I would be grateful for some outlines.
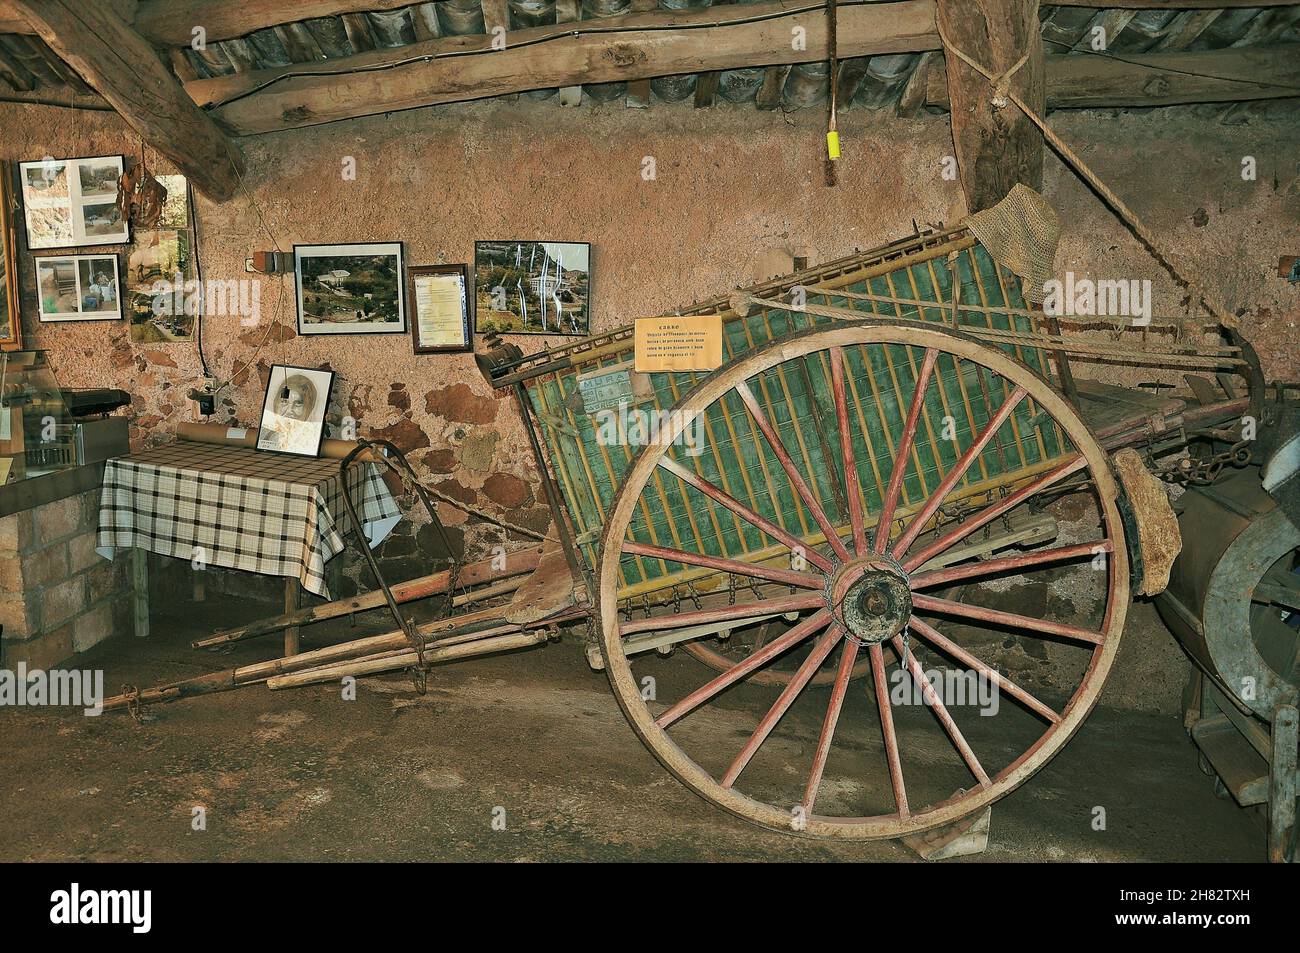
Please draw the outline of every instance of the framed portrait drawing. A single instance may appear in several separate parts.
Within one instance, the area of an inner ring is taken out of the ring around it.
[[[408,269],[412,315],[411,323],[414,352],[418,354],[465,351],[471,350],[468,279],[468,266],[463,264],[412,266]]]
[[[19,163],[19,177],[25,216],[27,247],[32,250],[129,243],[129,223],[118,206],[118,181],[123,173],[123,157],[119,155],[87,158],[48,159]]]
[[[121,320],[122,316],[122,297],[117,255],[71,255],[34,258],[40,322],[57,322]]]
[[[521,241],[477,241],[475,245],[475,333],[546,334],[587,336],[590,326],[590,243]]]
[[[275,364],[271,369],[260,422],[256,446],[258,450],[313,457],[318,456],[324,437],[324,421],[335,372]]]
[[[6,162],[0,161],[0,351],[19,350],[22,346],[20,313],[17,284],[17,257],[16,234],[12,214],[14,207],[10,176],[12,167]]]
[[[395,242],[328,245],[294,245],[298,324],[298,333],[303,335],[324,334],[405,333],[407,329],[402,243]]]

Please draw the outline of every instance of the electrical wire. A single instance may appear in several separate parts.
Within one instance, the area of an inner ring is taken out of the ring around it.
[[[1300,86],[1290,84],[1251,80],[1238,76],[1230,76],[1201,72],[1154,64],[1148,61],[1121,56],[1107,51],[1088,48],[1077,50],[1073,44],[1043,36],[1044,42],[1051,43],[1072,50],[1071,55],[1084,55],[1099,56],[1147,69],[1204,79],[1209,79],[1258,87],[1266,87],[1296,91],[1300,94]]]
[[[768,14],[710,22],[648,26],[595,25],[579,27],[517,43],[510,48],[517,50],[561,40],[586,36],[615,35],[630,33],[678,32],[702,29],[712,29],[766,22],[795,15],[826,10],[826,3],[819,3]],[[329,70],[289,70],[228,98],[204,105],[205,109],[216,110],[253,95],[288,79],[343,75],[384,71],[423,62],[471,56],[492,55],[501,51],[491,48],[437,52],[364,67]],[[1251,86],[1300,91],[1300,86],[1194,71],[1145,62],[1102,51],[1090,50],[1075,50],[1072,44],[1044,37],[1044,41],[1068,48],[1079,54],[1104,56],[1118,61],[1152,70]],[[838,0],[838,6],[870,6],[873,0]]]
[[[826,3],[820,2],[800,7],[794,7],[773,13],[728,19],[724,22],[711,21],[696,23],[654,25],[598,25],[598,21],[591,21],[592,25],[578,27],[519,42],[510,46],[510,50],[518,50],[566,39],[594,36],[633,33],[680,32],[702,29],[716,29],[777,20],[800,14],[825,11]],[[390,70],[417,63],[471,56],[495,55],[499,50],[489,47],[479,49],[451,50],[414,56],[391,62],[362,67],[331,70],[292,70],[282,73],[231,97],[204,105],[205,109],[214,110],[224,107],[288,79],[346,75]],[[839,0],[840,6],[870,6],[879,0]]]

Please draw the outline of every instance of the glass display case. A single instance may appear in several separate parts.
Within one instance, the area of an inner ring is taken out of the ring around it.
[[[0,486],[75,466],[78,462],[75,427],[61,389],[43,351],[33,350],[0,353]]]

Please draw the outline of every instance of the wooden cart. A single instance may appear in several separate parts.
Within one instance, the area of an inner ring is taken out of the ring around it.
[[[166,700],[263,681],[278,688],[439,662],[544,642],[559,624],[586,623],[593,663],[607,669],[616,697],[637,733],[671,772],[704,798],[742,817],[774,829],[845,838],[891,838],[928,831],[980,811],[1027,779],[1062,747],[1094,706],[1117,652],[1131,591],[1161,571],[1136,543],[1148,515],[1118,481],[1109,453],[1127,445],[1167,448],[1240,416],[1252,398],[1232,375],[1252,376],[1245,342],[1211,346],[1048,333],[1020,296],[1019,279],[996,262],[964,227],[925,234],[697,305],[685,312],[721,315],[726,363],[713,373],[634,373],[632,327],[533,355],[493,341],[479,360],[494,386],[514,393],[526,421],[553,514],[556,543],[497,565],[489,560],[198,641],[208,646],[383,605],[386,598],[403,630],[124,696],[106,707]],[[1095,359],[1222,372],[1192,401],[1071,381],[1069,359]],[[1050,575],[1056,595],[1029,607],[989,606],[961,594],[966,583],[992,581],[1004,588]],[[449,618],[419,625],[401,617],[397,605],[438,593],[449,594]],[[1005,642],[1040,659],[1034,685],[1015,680],[998,663]],[[952,703],[957,679],[1006,703],[990,708]],[[1068,521],[1052,511],[1067,495],[1073,503]],[[766,709],[755,725],[739,700]],[[694,658],[663,661],[676,646]]]
[[[978,811],[1022,783],[1058,751],[1089,713],[1115,659],[1133,581],[1143,584],[1136,529],[1149,515],[1134,506],[1117,481],[1108,452],[1122,446],[1188,438],[1187,425],[1217,426],[1244,413],[1247,387],[1205,385],[1200,403],[1071,380],[1067,355],[1250,374],[1249,348],[1160,345],[1130,333],[1124,342],[1045,334],[1041,314],[1026,308],[1016,276],[999,266],[965,228],[921,235],[683,311],[722,314],[726,364],[714,373],[635,374],[631,328],[527,357],[502,345],[480,360],[497,387],[513,387],[526,415],[570,566],[592,593],[593,640],[622,708],[640,737],[674,775],[709,801],[764,826],[838,838],[898,837],[945,825]],[[1014,585],[1050,569],[1061,586],[1095,586],[1098,598],[1083,618],[1066,618],[1052,599],[1034,612],[990,608],[951,597],[950,589],[969,580]],[[1041,684],[1073,684],[1069,696],[1049,700],[1004,674],[966,638],[943,632],[953,623],[1051,643]],[[927,666],[940,662],[995,687],[1015,712],[1002,734],[954,710]],[[815,706],[821,715],[817,737],[779,736],[782,720],[795,706]],[[1086,513],[1066,537],[1044,505],[1067,492],[1083,499]],[[678,676],[657,675],[653,652],[674,644],[711,669],[685,665]],[[767,691],[766,713],[755,725],[736,719],[731,692]],[[900,727],[896,689],[910,684],[928,710]],[[959,770],[941,764],[927,726],[947,740]],[[590,382],[611,376],[626,392],[620,407]],[[734,736],[734,757],[723,763],[714,754],[719,734]],[[846,713],[873,721],[876,736],[847,730]],[[860,677],[868,688],[846,709],[851,684]],[[834,791],[825,790],[828,764],[837,769]]]

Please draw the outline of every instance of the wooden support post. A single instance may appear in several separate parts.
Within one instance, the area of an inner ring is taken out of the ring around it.
[[[759,110],[775,110],[780,106],[785,83],[791,68],[787,66],[770,66],[765,69],[762,84],[756,95],[756,105]]]
[[[208,114],[196,105],[152,46],[116,14],[110,4],[86,3],[82,0],[12,0],[12,4],[46,43],[102,95],[140,136],[166,157],[204,194],[215,201],[225,201],[236,193],[244,165],[240,151]]]
[[[1270,760],[1268,818],[1268,860],[1273,863],[1294,862],[1296,858],[1297,738],[1300,731],[1300,716],[1295,705],[1280,705],[1275,709],[1272,730],[1273,749]]]
[[[937,0],[936,19],[945,40],[946,73],[951,103],[951,124],[960,178],[971,214],[1000,202],[1017,182],[1041,191],[1043,162],[1043,137],[1036,127],[1015,105],[998,96],[993,83],[961,58],[957,49],[997,77],[1018,66],[1009,78],[1009,87],[1040,115],[1045,111],[1044,56],[1040,28],[1038,0]]]
[[[149,587],[148,550],[141,547],[133,547],[132,554],[133,603],[134,629],[136,638],[147,638],[149,634]]]
[[[557,25],[570,22],[575,22],[581,19],[581,12],[579,0],[556,0],[555,8]],[[558,100],[561,106],[579,106],[582,98],[582,89],[580,85],[563,87],[559,89]]]
[[[300,584],[298,578],[290,576],[285,578],[285,586],[284,609],[286,614],[296,612],[300,604]],[[284,657],[290,657],[297,655],[300,650],[300,626],[294,625],[284,629]]]
[[[646,78],[628,81],[625,105],[630,108],[649,108],[651,97],[650,79]]]

